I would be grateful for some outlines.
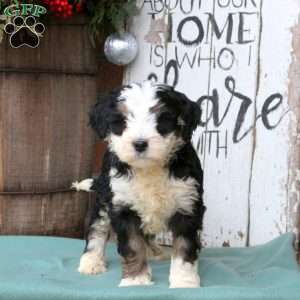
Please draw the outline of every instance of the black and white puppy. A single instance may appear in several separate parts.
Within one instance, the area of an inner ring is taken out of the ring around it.
[[[95,105],[90,114],[90,123],[100,137],[108,142],[108,149],[104,157],[101,175],[95,179],[87,179],[74,185],[79,190],[97,191],[98,198],[86,241],[86,246],[80,261],[79,272],[86,274],[94,274],[104,272],[106,268],[104,252],[111,225],[117,236],[118,250],[122,260],[122,279],[119,286],[142,285],[152,284],[150,267],[147,263],[146,248],[151,238],[162,231],[169,230],[173,233],[173,248],[169,278],[170,288],[200,287],[200,278],[198,274],[197,261],[200,245],[198,232],[202,229],[202,221],[205,208],[202,201],[203,187],[203,176],[200,162],[191,143],[191,137],[200,120],[201,109],[183,94],[166,85],[153,84],[147,81],[140,84],[134,84],[122,87],[103,98]]]

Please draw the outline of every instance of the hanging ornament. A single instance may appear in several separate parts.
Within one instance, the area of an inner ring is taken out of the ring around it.
[[[126,65],[132,62],[135,58],[137,54],[138,50],[138,46],[137,41],[134,35],[128,32],[123,32],[121,33],[114,33],[107,37],[104,46],[104,53],[108,61],[114,64],[119,65]]]

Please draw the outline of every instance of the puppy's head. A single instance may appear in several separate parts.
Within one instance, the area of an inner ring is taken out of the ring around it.
[[[122,87],[109,95],[101,98],[99,102],[94,106],[90,114],[90,125],[98,132],[99,137],[108,141],[110,149],[118,156],[121,161],[125,162],[131,166],[139,168],[160,164],[165,164],[181,146],[190,141],[193,132],[199,123],[201,111],[198,105],[190,100],[183,94],[176,91],[171,87],[164,85],[155,85],[147,81],[141,84],[134,84]]]

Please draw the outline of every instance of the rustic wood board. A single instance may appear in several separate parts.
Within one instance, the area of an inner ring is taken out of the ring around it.
[[[88,112],[96,97],[95,92],[95,80],[88,77],[84,78],[68,76],[55,76],[44,74],[7,74],[1,73],[0,78],[1,119],[3,123],[1,138],[3,142],[2,155],[2,177],[4,181],[5,191],[45,191],[51,189],[57,189],[69,187],[71,181],[80,178],[84,178],[90,175],[94,141],[91,130],[88,125]],[[94,90],[93,95],[90,93]]]
[[[0,234],[42,234],[79,237],[83,236],[85,219],[90,200],[89,194],[71,192],[70,187],[73,181],[92,176],[95,136],[88,125],[88,112],[96,99],[96,55],[89,42],[85,24],[81,22],[74,24],[49,24],[38,48],[32,49],[24,47],[17,49],[11,48],[6,38],[0,45]]]
[[[5,34],[0,49],[0,69],[17,70],[21,71],[24,69],[42,72],[58,72],[95,74],[97,70],[97,64],[96,55],[91,55],[92,51],[87,31],[87,26],[83,24],[72,24],[68,25],[64,24],[45,24],[46,29],[38,47],[33,49],[28,47],[22,47],[18,49],[15,49],[11,47],[8,40],[9,36]]]

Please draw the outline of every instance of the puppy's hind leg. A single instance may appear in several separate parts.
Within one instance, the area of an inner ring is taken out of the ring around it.
[[[110,227],[110,221],[108,215],[107,210],[105,206],[99,204],[99,199],[97,199],[96,209],[92,218],[86,239],[86,246],[80,260],[78,271],[84,274],[97,274],[105,272],[107,270],[105,258],[105,248],[107,241],[109,237]]]

